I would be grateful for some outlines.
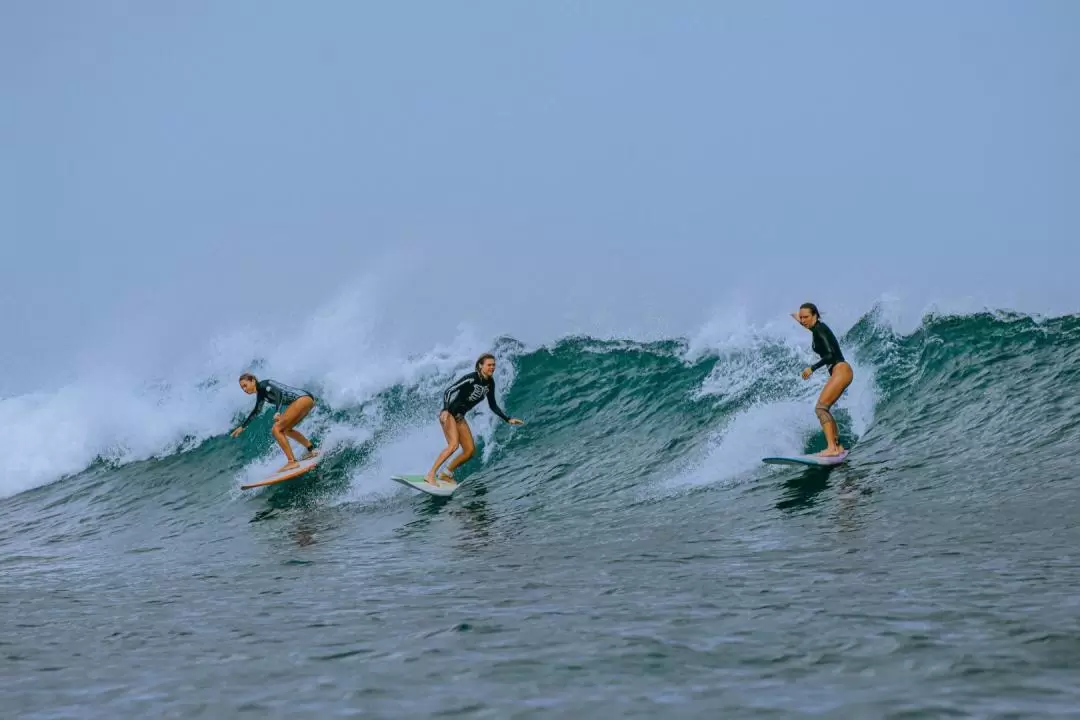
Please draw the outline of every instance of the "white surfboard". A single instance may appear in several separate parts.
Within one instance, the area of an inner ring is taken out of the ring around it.
[[[457,483],[448,483],[442,480],[437,480],[437,485],[432,485],[426,482],[423,475],[394,475],[391,479],[413,489],[435,496],[448,497],[452,495],[457,487]]]
[[[768,464],[780,464],[814,466],[835,466],[844,462],[848,454],[847,449],[838,455],[834,456],[804,455],[780,456],[763,458],[762,462]]]
[[[296,468],[282,472],[276,473],[266,478],[254,482],[241,485],[241,489],[249,489],[276,484],[297,478],[305,474],[316,466],[322,459],[324,455],[320,454],[306,460],[298,461],[298,465]]]

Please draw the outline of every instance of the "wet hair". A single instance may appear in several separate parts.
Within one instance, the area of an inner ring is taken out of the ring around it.
[[[477,372],[478,372],[485,361],[489,359],[495,360],[495,356],[490,353],[483,353],[477,360],[475,364],[475,368]]]
[[[239,381],[243,381],[247,380],[253,382],[257,382],[256,376],[250,373],[244,373],[239,376]]]
[[[804,309],[808,310],[816,317],[820,317],[820,313],[817,307],[814,303],[807,302],[800,306],[800,310]]]

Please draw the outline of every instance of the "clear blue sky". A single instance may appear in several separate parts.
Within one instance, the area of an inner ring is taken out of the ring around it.
[[[1080,2],[513,2],[96,2],[7,0],[0,7],[0,322],[6,331],[0,349],[1,390],[50,383],[47,372],[70,372],[73,358],[100,343],[170,351],[241,324],[294,323],[367,271],[391,286],[378,310],[390,324],[444,340],[463,319],[494,333],[547,336],[573,330],[691,333],[720,305],[766,316],[805,300],[862,311],[885,292],[919,303],[968,297],[993,305],[1045,312],[1076,312],[1080,204]]]

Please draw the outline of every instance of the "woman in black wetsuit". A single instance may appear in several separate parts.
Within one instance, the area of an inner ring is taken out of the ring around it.
[[[315,397],[309,392],[288,386],[270,379],[258,380],[256,376],[250,373],[244,373],[239,378],[239,383],[244,392],[256,395],[256,403],[250,414],[230,435],[235,438],[239,436],[260,412],[267,401],[274,405],[275,410],[272,434],[286,456],[287,463],[275,472],[282,472],[294,469],[299,466],[291,447],[289,438],[296,440],[307,450],[301,460],[306,460],[319,455],[312,442],[294,428],[310,413],[315,404]]]
[[[815,408],[815,412],[822,426],[828,445],[819,455],[824,456],[834,456],[843,453],[844,449],[838,442],[838,427],[830,412],[831,406],[836,402],[853,380],[853,371],[850,365],[845,361],[836,338],[830,328],[821,320],[817,307],[812,303],[804,303],[793,317],[813,334],[812,349],[822,358],[816,363],[802,372],[802,377],[805,381],[820,367],[827,366],[830,376],[820,394]]]
[[[439,421],[447,441],[447,446],[440,454],[424,479],[430,484],[436,484],[435,474],[444,462],[461,446],[463,452],[451,462],[447,470],[439,475],[439,479],[445,482],[454,483],[453,470],[470,459],[475,449],[471,431],[464,414],[486,397],[489,408],[500,418],[512,425],[521,425],[524,421],[507,416],[499,407],[495,398],[495,387],[493,375],[496,367],[494,355],[485,352],[475,363],[475,371],[460,378],[444,392],[442,408],[439,415]]]

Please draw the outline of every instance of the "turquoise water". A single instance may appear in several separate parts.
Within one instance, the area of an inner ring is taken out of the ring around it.
[[[306,424],[328,457],[302,481],[243,493],[238,484],[281,464],[264,414],[235,442],[223,434],[246,410],[232,374],[210,373],[180,387],[145,389],[113,433],[67,428],[83,445],[57,448],[49,464],[6,466],[0,511],[3,707],[17,717],[668,717],[1070,716],[1080,704],[1080,480],[1075,469],[1080,425],[1080,319],[997,314],[928,317],[910,334],[896,334],[874,311],[840,337],[857,379],[835,412],[850,459],[838,469],[764,466],[760,457],[823,448],[812,406],[824,375],[803,383],[810,336],[763,333],[705,346],[681,338],[648,343],[575,337],[537,348],[498,338],[500,404],[528,424],[510,429],[477,411],[478,458],[458,472],[461,487],[451,499],[431,498],[389,481],[390,474],[423,472],[440,447],[435,417],[441,388],[468,367],[470,356],[417,359],[406,371],[349,398],[317,376],[279,379],[317,388],[326,400]],[[181,420],[163,430],[145,407],[158,405],[185,419],[190,405],[215,418],[215,431]],[[12,399],[32,419],[57,400]]]

